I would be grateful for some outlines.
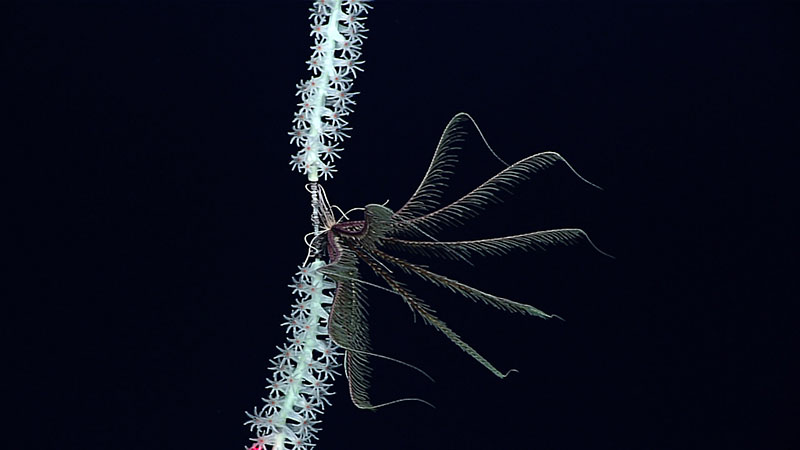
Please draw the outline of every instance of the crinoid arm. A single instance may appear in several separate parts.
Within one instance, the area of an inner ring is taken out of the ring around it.
[[[402,283],[396,280],[382,267],[376,264],[367,256],[357,252],[360,259],[370,266],[375,273],[386,282],[389,287],[402,298],[412,311],[420,315],[425,323],[432,326],[445,335],[448,339],[481,364],[497,376],[503,378],[507,376],[510,371],[504,373],[499,370],[491,363],[471,346],[461,339],[460,336],[447,326],[447,324],[436,316],[435,310],[420,299]]]
[[[351,250],[343,248],[338,251],[337,260],[323,267],[318,270],[336,283],[336,287],[328,321],[328,332],[334,343],[345,350],[344,364],[346,377],[348,381],[351,400],[357,407],[364,409],[372,408],[367,392],[369,388],[371,371],[366,353],[369,351],[369,334],[366,307],[366,300],[363,294],[363,288],[357,281],[359,277],[356,265],[357,259]]]
[[[457,160],[457,152],[461,149],[460,145],[464,140],[469,124],[478,133],[489,152],[505,166],[509,165],[497,155],[488,143],[476,122],[468,113],[459,112],[449,121],[442,134],[435,150],[430,164],[418,187],[409,199],[395,214],[395,220],[402,221],[417,217],[429,211],[437,208],[447,181],[453,173],[453,168]]]
[[[375,254],[381,259],[399,268],[405,273],[415,275],[440,287],[447,288],[452,292],[461,295],[474,301],[479,301],[504,311],[521,313],[547,319],[554,316],[542,311],[535,307],[490,294],[440,274],[431,271],[426,268],[393,256],[379,250],[375,250]]]
[[[507,192],[536,173],[559,162],[563,163],[578,178],[591,186],[602,189],[581,176],[559,153],[550,151],[533,154],[509,166],[494,152],[475,121],[469,114],[461,112],[455,115],[446,126],[433,155],[431,162],[418,187],[406,203],[394,213],[395,225],[392,234],[405,233],[429,236],[447,225],[461,225],[465,220],[476,217],[484,207],[491,203],[500,202],[500,192]],[[469,123],[478,133],[488,151],[503,164],[506,168],[457,200],[440,208],[441,195],[457,161],[457,153],[467,131],[465,127]]]
[[[583,181],[595,187],[599,188],[578,174],[561,155],[555,152],[542,152],[525,158],[509,166],[457,200],[436,210],[411,218],[397,217],[394,234],[398,234],[402,232],[417,234],[421,231],[426,232],[436,232],[447,226],[455,226],[462,225],[465,220],[476,217],[488,204],[500,202],[500,192],[509,192],[514,187],[524,181],[528,180],[534,174],[559,162],[563,162]]]
[[[388,237],[383,241],[386,247],[424,256],[454,259],[463,259],[470,256],[501,256],[513,251],[545,250],[550,247],[560,245],[571,245],[586,241],[599,251],[582,229],[574,228],[565,228],[531,232],[509,236],[475,240],[453,241],[423,241],[402,239],[394,237]]]
[[[426,372],[411,364],[383,355],[374,353],[370,351],[367,321],[366,304],[362,286],[371,286],[397,294],[392,290],[363,281],[358,275],[355,252],[349,249],[343,249],[338,259],[319,270],[337,283],[328,323],[329,335],[338,346],[345,350],[344,367],[351,399],[356,408],[372,410],[403,401],[417,401],[433,407],[429,402],[418,398],[401,398],[378,404],[373,404],[368,393],[372,371],[369,362],[369,357],[374,357],[389,360],[416,370],[432,381],[434,380]]]
[[[370,386],[371,370],[368,358],[372,356],[391,360],[410,367],[430,378],[428,374],[412,365],[370,351],[369,336],[364,286],[372,285],[361,280],[358,269],[358,260],[364,256],[360,249],[367,248],[374,248],[390,228],[392,211],[381,205],[367,205],[364,209],[364,220],[347,222],[332,225],[327,234],[330,263],[318,270],[336,283],[335,291],[328,322],[328,332],[334,342],[345,350],[345,375],[348,380],[350,397],[355,406],[362,409],[373,409],[400,401],[412,400],[430,404],[423,400],[415,398],[406,398],[376,405],[371,402],[368,392]]]
[[[439,206],[439,201],[457,160],[456,151],[460,149],[459,144],[463,141],[466,131],[463,125],[470,117],[463,112],[453,117],[446,126],[439,140],[430,163],[418,187],[406,203],[394,213],[395,220],[405,220],[417,217]]]

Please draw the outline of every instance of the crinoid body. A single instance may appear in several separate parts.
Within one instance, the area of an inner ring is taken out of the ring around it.
[[[337,284],[329,321],[329,333],[334,342],[345,350],[345,370],[353,403],[359,408],[375,409],[368,395],[370,374],[369,357],[375,355],[370,352],[364,290],[373,284],[363,281],[359,274],[359,266],[364,265],[386,284],[381,289],[389,290],[401,298],[419,316],[498,377],[506,376],[468,344],[436,316],[434,309],[416,295],[403,283],[397,280],[391,267],[409,275],[413,275],[465,297],[506,311],[526,314],[546,319],[554,316],[529,305],[487,293],[408,261],[393,254],[400,252],[435,258],[465,259],[478,255],[503,255],[512,250],[542,250],[552,246],[587,242],[595,248],[584,231],[576,228],[554,229],[487,239],[456,241],[438,241],[431,235],[446,226],[460,225],[465,220],[476,216],[487,204],[498,201],[498,192],[509,190],[535,173],[559,162],[564,163],[577,176],[588,183],[556,152],[546,152],[535,154],[510,165],[452,203],[440,207],[440,198],[455,159],[455,152],[465,133],[465,124],[477,126],[468,114],[460,113],[449,122],[441,137],[429,166],[419,186],[409,200],[397,212],[376,203],[364,207],[364,219],[335,223],[329,207],[322,201],[327,230],[318,237],[325,238],[329,263],[319,270]]]

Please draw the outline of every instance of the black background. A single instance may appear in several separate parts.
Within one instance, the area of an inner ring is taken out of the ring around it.
[[[798,150],[796,3],[651,1],[605,2],[491,2],[378,2],[368,19],[364,71],[357,79],[358,102],[336,178],[325,184],[330,200],[344,209],[387,200],[396,209],[416,187],[445,123],[458,111],[471,112],[500,156],[512,161],[542,150],[557,150],[603,191],[586,186],[561,166],[548,170],[473,223],[444,237],[481,237],[564,226],[582,226],[615,261],[582,247],[475,261],[476,269],[450,264],[434,266],[475,285],[563,316],[564,322],[510,316],[418,286],[442,318],[500,368],[521,372],[498,380],[429,327],[416,323],[398,299],[377,292],[370,296],[375,349],[426,369],[438,381],[434,384],[398,365],[379,365],[374,383],[376,401],[417,395],[437,405],[436,410],[410,402],[364,413],[349,403],[343,378],[337,379],[335,401],[323,416],[320,449],[798,448],[796,293],[793,211],[797,209],[794,157]],[[290,280],[304,256],[309,210],[304,177],[289,171],[288,133],[309,51],[307,2],[231,1],[55,1],[11,4],[3,28],[4,154],[6,249],[5,337],[11,424],[3,434],[9,449],[236,449],[248,443],[244,412],[261,403],[269,359],[285,338],[280,324],[291,303]],[[501,168],[471,136],[451,186],[455,196]]]

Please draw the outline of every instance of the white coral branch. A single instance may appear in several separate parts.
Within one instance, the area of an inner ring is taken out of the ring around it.
[[[291,168],[307,175],[309,181],[316,182],[320,175],[326,179],[336,173],[329,150],[348,136],[345,117],[352,111],[353,97],[357,93],[351,91],[357,72],[362,71],[360,57],[366,30],[363,23],[369,7],[368,0],[338,0],[334,1],[316,0],[311,10],[311,35],[315,41],[310,59],[306,62],[313,78],[299,82],[297,94],[301,99],[300,107],[293,120],[290,142],[300,147],[300,151],[291,158]],[[323,162],[322,157],[329,156],[328,162]]]
[[[337,374],[339,352],[327,333],[327,322],[330,305],[333,299],[328,293],[335,285],[316,270],[325,264],[318,260],[306,266],[300,266],[291,286],[298,298],[284,324],[289,335],[287,344],[278,347],[279,354],[270,360],[273,372],[267,388],[269,392],[261,409],[256,408],[252,413],[247,413],[249,420],[244,423],[257,432],[249,450],[281,450],[285,449],[300,450],[313,447],[319,429],[317,417],[330,401],[327,397],[331,395],[330,382]]]

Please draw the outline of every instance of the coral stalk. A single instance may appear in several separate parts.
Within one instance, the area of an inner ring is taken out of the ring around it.
[[[283,324],[289,335],[287,344],[278,348],[279,354],[270,360],[272,373],[267,388],[269,392],[261,408],[256,407],[246,423],[256,434],[248,450],[306,450],[316,445],[321,414],[326,404],[330,405],[330,387],[340,365],[336,357],[340,355],[328,334],[327,323],[332,297],[328,292],[336,286],[317,270],[326,264],[319,256],[320,248],[311,248],[312,263],[301,265],[292,285],[297,298],[291,313]],[[299,109],[294,115],[290,141],[301,149],[291,158],[290,166],[307,176],[311,196],[313,233],[315,237],[323,232],[320,227],[320,191],[317,184],[320,176],[327,181],[336,171],[333,161],[340,157],[340,145],[350,129],[346,120],[355,102],[352,86],[360,65],[361,48],[366,30],[363,24],[369,6],[366,0],[316,0],[310,10],[311,35],[314,39],[311,58],[306,62],[313,77],[298,84]]]

